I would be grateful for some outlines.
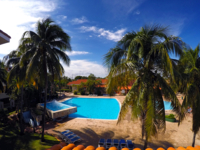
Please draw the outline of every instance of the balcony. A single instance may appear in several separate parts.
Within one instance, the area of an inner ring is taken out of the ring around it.
[[[7,34],[1,30],[0,31],[0,45],[6,43],[10,42],[10,38],[12,38]]]

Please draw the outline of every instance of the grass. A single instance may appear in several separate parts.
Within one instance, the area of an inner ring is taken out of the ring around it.
[[[173,114],[168,114],[170,115],[165,115],[165,118],[172,119],[176,118],[175,117],[175,115]]]
[[[45,142],[41,142],[41,134],[33,133],[25,133],[25,135],[21,136],[19,134],[19,127],[18,123],[11,124],[9,125],[4,123],[0,121],[0,149],[11,150],[44,150],[56,144],[61,143],[54,137],[49,135],[45,135]],[[0,114],[0,118],[3,117],[5,117],[5,120],[10,120],[6,118],[6,116],[2,116],[2,114]]]

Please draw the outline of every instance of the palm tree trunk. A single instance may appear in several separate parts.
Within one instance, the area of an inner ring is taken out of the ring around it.
[[[44,137],[44,133],[45,121],[46,107],[47,93],[47,71],[46,60],[46,56],[44,51],[43,54],[43,64],[44,70],[45,84],[45,91],[44,106],[44,110],[42,118],[43,122],[42,127],[42,134],[41,141],[44,142],[45,141]]]
[[[193,136],[193,140],[192,147],[196,146],[195,145],[195,140],[196,136],[195,132]]]
[[[23,135],[24,133],[23,125],[22,121],[23,115],[22,114],[23,100],[23,84],[21,87],[21,97],[20,110],[20,135]]]
[[[61,96],[61,80],[59,86],[60,84],[60,98]]]
[[[147,147],[147,143],[148,141],[147,132],[145,136],[146,138],[145,139],[144,146],[143,150],[145,150]]]
[[[144,136],[144,112],[141,117],[143,118],[141,118],[142,124],[142,140]]]

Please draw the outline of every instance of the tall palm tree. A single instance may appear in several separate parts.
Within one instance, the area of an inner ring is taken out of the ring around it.
[[[144,149],[146,149],[148,140],[151,136],[157,135],[158,131],[161,130],[165,131],[166,126],[165,123],[165,111],[164,107],[163,96],[171,99],[171,105],[173,109],[179,116],[179,120],[183,120],[183,113],[181,109],[181,106],[174,92],[164,78],[166,76],[174,81],[174,73],[173,60],[170,60],[169,53],[174,53],[178,55],[182,54],[182,42],[179,38],[172,36],[168,36],[167,32],[167,28],[160,26],[157,25],[153,26],[146,26],[141,28],[140,31],[128,33],[118,42],[116,47],[110,50],[104,57],[104,63],[108,66],[109,70],[108,82],[107,91],[108,93],[112,92],[112,88],[118,86],[124,79],[122,74],[126,73],[128,77],[134,81],[134,82],[123,103],[121,109],[118,121],[119,122],[123,119],[126,114],[131,106],[131,111],[132,119],[140,117],[142,124],[142,138],[145,137],[144,145]]]
[[[46,110],[47,88],[47,73],[50,69],[48,64],[48,59],[52,60],[54,66],[54,70],[58,72],[62,69],[59,60],[62,59],[65,64],[69,65],[70,60],[66,53],[62,50],[67,50],[71,51],[70,41],[70,37],[63,31],[61,27],[57,25],[49,18],[37,22],[36,28],[36,32],[30,31],[26,31],[23,35],[21,39],[21,46],[24,47],[22,46],[29,43],[32,45],[31,48],[26,51],[23,55],[20,61],[20,66],[22,67],[27,60],[30,59],[30,62],[26,71],[27,77],[30,80],[34,78],[34,75],[37,75],[38,70],[40,71],[45,80],[45,90],[44,107],[43,120],[42,131],[42,135],[41,140],[44,141],[44,134],[45,118]]]
[[[180,87],[181,88],[183,93],[186,95],[183,102],[183,107],[187,108],[188,106],[192,108],[192,113],[193,121],[192,130],[194,134],[193,139],[192,145],[194,148],[195,144],[195,139],[196,135],[200,128],[200,119],[199,121],[200,115],[200,71],[200,55],[199,57],[200,51],[200,46],[198,45],[194,50],[190,49],[186,50],[183,54],[180,59],[180,62],[178,66],[180,71],[181,72],[184,79]]]

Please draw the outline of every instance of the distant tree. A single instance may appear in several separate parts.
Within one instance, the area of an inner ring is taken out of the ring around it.
[[[84,76],[82,76],[81,79],[88,79],[88,77]]]
[[[82,82],[81,83],[81,84],[77,86],[77,90],[81,95],[85,95],[85,90],[86,84]]]
[[[76,75],[75,80],[82,79],[82,76],[77,76]]]
[[[96,80],[88,79],[86,83],[85,84],[86,88],[90,95],[91,94],[92,94],[99,89],[101,84],[102,84],[101,80]]]
[[[89,80],[95,80],[96,78],[94,74],[90,74],[88,77]]]

